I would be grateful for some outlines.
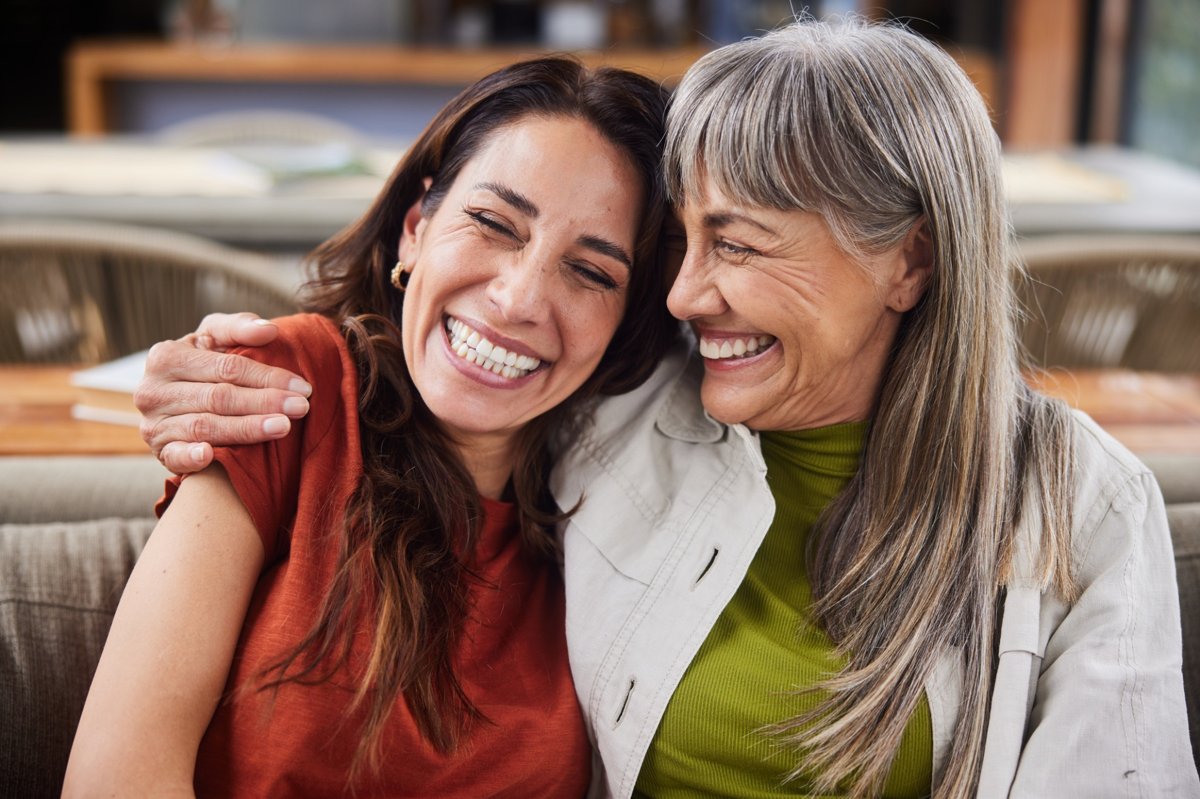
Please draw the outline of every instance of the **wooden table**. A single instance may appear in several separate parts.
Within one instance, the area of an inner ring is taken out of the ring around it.
[[[148,454],[149,450],[134,427],[71,419],[71,407],[79,397],[79,390],[70,384],[69,377],[75,366],[26,366],[0,365],[0,456],[17,455],[71,455]]]
[[[1136,454],[1177,453],[1200,454],[1200,375],[1148,373],[1117,369],[1077,370],[1052,369],[1027,376],[1029,382],[1040,390],[1085,411],[1108,432]]]
[[[1135,453],[1200,453],[1200,375],[1173,375],[1141,373],[1125,370],[1092,370],[1072,372],[1057,369],[1030,376],[1031,383],[1040,389],[1088,412],[1096,421]],[[69,412],[79,393],[69,382],[72,366],[0,366],[0,455],[59,454],[143,454],[148,451],[135,428],[72,419]]]

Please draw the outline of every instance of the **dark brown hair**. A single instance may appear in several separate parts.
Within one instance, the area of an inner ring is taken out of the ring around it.
[[[589,398],[631,390],[648,377],[677,329],[665,307],[666,279],[660,264],[659,233],[665,208],[659,173],[666,93],[657,83],[617,68],[588,70],[569,58],[551,57],[514,64],[484,78],[450,101],[408,150],[366,215],[313,252],[314,278],[307,286],[305,306],[340,323],[359,370],[359,408],[364,474],[345,512],[338,571],[309,635],[269,671],[268,688],[286,681],[319,682],[347,664],[355,627],[364,619],[374,619],[370,657],[359,680],[353,708],[366,710],[356,769],[364,758],[375,767],[382,726],[401,695],[424,737],[441,752],[453,751],[473,721],[482,718],[452,671],[452,658],[466,612],[471,558],[482,515],[478,493],[456,450],[414,388],[402,352],[400,331],[403,297],[388,281],[407,209],[421,197],[423,215],[432,216],[462,168],[496,131],[532,116],[577,118],[587,122],[626,156],[640,177],[641,219],[624,316],[595,373],[566,402],[529,423],[521,432],[511,483],[523,545],[537,557],[554,558],[553,526],[567,515],[555,507],[546,485],[555,447]]]

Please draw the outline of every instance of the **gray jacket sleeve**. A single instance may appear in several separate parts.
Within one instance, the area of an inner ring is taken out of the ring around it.
[[[1180,615],[1172,549],[1162,497],[1151,473],[1086,419],[1079,430],[1081,489],[1075,509],[1074,563],[1081,594],[1070,606],[1047,594],[1042,598],[1039,623],[1043,645],[1026,733],[1010,795],[1014,797],[1200,797],[1200,786],[1189,743],[1182,677]]]

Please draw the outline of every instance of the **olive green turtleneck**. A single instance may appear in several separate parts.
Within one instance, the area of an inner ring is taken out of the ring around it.
[[[804,777],[784,784],[783,780],[798,758],[761,728],[797,715],[815,706],[818,696],[792,694],[844,666],[828,637],[817,627],[810,614],[812,599],[804,554],[808,534],[819,515],[857,470],[866,427],[865,423],[850,423],[806,431],[764,433],[761,437],[768,482],[776,503],[775,518],[740,587],[713,627],[672,696],[640,772],[635,795],[663,799],[709,795],[745,797],[813,796]],[[884,790],[887,797],[920,797],[931,793],[932,733],[928,707],[924,698],[910,721]]]

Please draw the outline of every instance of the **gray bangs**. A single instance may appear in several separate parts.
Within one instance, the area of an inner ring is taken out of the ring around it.
[[[886,249],[901,239],[908,227],[926,211],[922,185],[923,165],[913,162],[913,138],[940,135],[912,113],[904,98],[910,87],[897,85],[895,75],[905,75],[920,94],[944,95],[944,88],[927,85],[928,61],[950,60],[930,43],[914,58],[913,36],[898,27],[878,26],[851,17],[831,26],[805,20],[754,40],[746,40],[711,52],[696,62],[680,83],[669,110],[664,165],[666,185],[673,203],[684,204],[701,196],[707,179],[722,193],[741,202],[777,209],[811,211],[821,214],[844,251],[861,253]]]
[[[718,50],[703,57],[693,66],[676,91],[668,115],[668,132],[665,153],[665,176],[672,201],[682,204],[699,197],[707,179],[726,196],[764,207],[816,211],[822,210],[835,187],[823,172],[814,139],[823,138],[817,127],[835,128],[825,109],[815,109],[806,100],[814,87],[804,85],[814,71],[801,64],[802,54],[794,53],[790,59],[772,59],[772,49],[764,40],[740,42],[736,50]],[[806,109],[819,117],[811,124],[791,109]]]

